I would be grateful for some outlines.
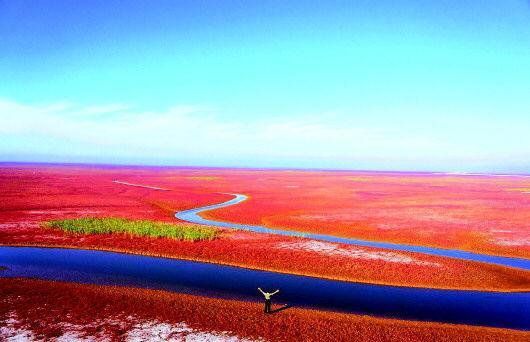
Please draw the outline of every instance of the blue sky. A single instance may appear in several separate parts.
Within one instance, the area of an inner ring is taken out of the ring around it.
[[[530,173],[530,6],[528,1],[402,1],[79,1],[0,1],[0,161],[94,162],[187,165],[461,171]]]

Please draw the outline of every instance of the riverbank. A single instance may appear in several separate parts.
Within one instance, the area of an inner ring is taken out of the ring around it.
[[[202,261],[265,270],[356,282],[414,287],[503,291],[526,291],[530,285],[530,272],[476,262],[471,262],[404,251],[390,251],[386,249],[356,246],[292,237],[236,231],[223,231],[217,239],[206,243],[177,243],[164,239],[145,239],[122,236],[92,235],[76,236],[40,228],[41,223],[52,220],[71,219],[82,217],[120,217],[137,220],[150,220],[171,223],[175,222],[174,213],[225,201],[231,197],[218,192],[238,192],[246,189],[255,194],[255,188],[242,189],[256,183],[255,178],[260,176],[267,185],[261,190],[269,193],[267,201],[259,194],[242,203],[208,213],[228,212],[238,222],[246,222],[246,211],[251,211],[257,215],[264,215],[280,205],[290,208],[293,201],[275,200],[285,195],[283,188],[300,180],[307,188],[287,188],[290,192],[303,191],[303,196],[315,196],[316,188],[340,195],[336,186],[325,187],[332,174],[340,182],[352,180],[335,173],[228,170],[131,167],[103,167],[44,165],[20,165],[0,169],[0,200],[2,211],[0,219],[0,244],[80,248],[115,251]],[[343,197],[339,196],[337,202],[324,199],[310,201],[315,205],[325,200],[328,205],[344,205]],[[114,183],[116,179],[133,184],[172,190],[166,191]],[[234,211],[245,214],[240,216],[234,215]]]
[[[214,264],[89,250],[27,247],[0,247],[0,259],[8,268],[0,276],[12,278],[19,277],[100,285],[112,285],[156,289],[219,298],[253,301],[259,300],[256,288],[273,289],[281,288],[281,294],[274,298],[292,306],[312,308],[317,310],[352,313],[416,321],[425,321],[530,330],[530,322],[526,319],[530,314],[530,293],[498,293],[474,291],[439,290],[404,287],[383,286],[345,282],[225,266]]]
[[[422,322],[412,322],[347,314],[323,312],[298,308],[291,308],[265,317],[262,312],[262,304],[211,298],[152,290],[106,286],[95,286],[25,279],[0,279],[0,290],[4,299],[0,304],[0,321],[4,323],[1,332],[6,337],[18,336],[50,338],[62,337],[124,340],[132,336],[140,336],[144,338],[191,338],[257,341],[257,340],[286,341],[300,340],[309,341],[341,341],[364,340],[379,341],[391,339],[395,341],[424,341],[428,340],[445,341],[526,341],[530,336],[528,332],[505,329],[489,328]]]
[[[21,246],[52,247],[99,250],[205,262],[261,270],[309,276],[327,279],[373,284],[440,289],[452,289],[507,292],[530,291],[530,272],[493,265],[405,252],[395,253],[384,252],[378,249],[364,248],[338,244],[324,244],[301,238],[278,236],[240,231],[221,231],[216,239],[209,241],[188,242],[164,238],[152,238],[110,234],[85,235],[69,234],[53,229],[37,227],[22,227],[6,231],[0,229],[0,246]]]
[[[486,254],[474,253],[462,250],[446,249],[437,248],[426,246],[391,243],[347,238],[323,234],[305,233],[301,231],[295,231],[279,229],[273,229],[258,225],[248,225],[224,221],[213,220],[203,217],[216,210],[237,205],[247,200],[248,196],[241,194],[229,194],[235,197],[227,201],[202,207],[187,210],[176,213],[175,217],[180,220],[191,223],[241,230],[245,230],[254,232],[288,236],[302,236],[309,239],[326,242],[339,243],[356,246],[380,248],[392,251],[404,251],[453,258],[470,261],[474,261],[522,269],[526,270],[530,270],[530,260],[522,258],[509,258]]]

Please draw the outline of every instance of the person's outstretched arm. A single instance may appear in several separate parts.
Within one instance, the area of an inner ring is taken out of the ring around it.
[[[278,289],[272,293],[270,294],[273,295],[277,293],[281,291]]]
[[[258,287],[258,289],[264,296],[265,294],[262,289]]]

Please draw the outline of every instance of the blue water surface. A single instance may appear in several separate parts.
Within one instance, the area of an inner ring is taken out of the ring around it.
[[[443,322],[530,330],[530,293],[506,293],[428,289],[373,285],[329,280],[204,263],[109,252],[71,249],[24,247],[0,247],[0,265],[9,267],[0,273],[0,277],[24,277],[94,284],[129,286],[156,289],[243,300],[262,300],[257,287],[269,290],[280,289],[280,293],[273,297],[274,302],[296,306],[414,320]]]
[[[516,258],[489,255],[459,250],[410,245],[394,243],[370,241],[337,237],[328,235],[307,233],[277,229],[272,229],[257,225],[249,225],[218,221],[202,218],[199,214],[206,211],[217,209],[237,204],[247,199],[247,196],[240,194],[233,194],[234,198],[228,201],[221,203],[183,211],[176,213],[175,217],[181,220],[190,222],[200,224],[265,233],[292,236],[300,236],[317,240],[369,247],[374,247],[400,251],[416,252],[426,254],[488,263],[528,270],[530,270],[530,259]]]

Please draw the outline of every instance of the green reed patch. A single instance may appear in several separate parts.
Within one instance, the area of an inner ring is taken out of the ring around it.
[[[173,224],[143,220],[132,220],[120,218],[78,218],[76,219],[70,219],[49,221],[45,225],[51,228],[61,229],[67,232],[82,234],[127,234],[137,236],[144,236],[158,238],[162,237],[188,241],[211,240],[215,238],[218,231],[214,228],[196,225]]]

